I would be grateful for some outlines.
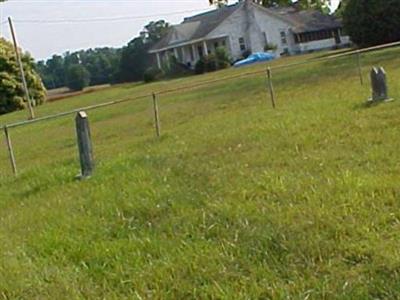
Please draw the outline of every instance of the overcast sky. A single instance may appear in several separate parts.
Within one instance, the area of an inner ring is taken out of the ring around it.
[[[1,36],[9,37],[8,25],[3,22],[10,16],[15,20],[15,26],[20,46],[31,53],[37,59],[47,58],[56,53],[61,54],[68,50],[86,49],[92,47],[110,46],[117,47],[124,45],[139,33],[145,24],[153,20],[164,19],[171,23],[178,23],[185,17],[209,9],[208,0],[11,0],[7,2],[0,4]],[[114,18],[120,18],[124,20],[69,23],[40,23],[42,20],[72,20]],[[24,23],[23,20],[39,20],[39,23]],[[339,0],[333,0],[335,7]],[[127,21],[124,17],[133,17]],[[237,2],[232,0],[231,3]]]

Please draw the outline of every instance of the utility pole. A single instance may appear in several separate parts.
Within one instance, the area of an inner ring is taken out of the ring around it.
[[[34,119],[35,115],[33,110],[32,103],[28,88],[24,71],[21,58],[19,51],[16,37],[14,27],[10,16],[8,19],[11,33],[14,45],[15,53],[16,57],[19,67],[21,75],[23,85],[28,105],[29,113],[29,119]]]

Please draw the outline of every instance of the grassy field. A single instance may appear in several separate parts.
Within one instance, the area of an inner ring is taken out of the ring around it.
[[[12,177],[5,147],[0,148],[0,299],[400,299],[400,117],[400,48],[363,55],[365,82],[372,65],[384,65],[388,74],[390,93],[397,101],[370,107],[362,105],[370,94],[369,83],[360,86],[355,58],[342,58],[334,62],[317,63],[274,72],[274,83],[277,95],[277,110],[272,110],[263,75],[252,76],[160,97],[162,138],[156,139],[150,98],[89,112],[97,166],[95,177],[82,182],[73,179],[79,173],[73,116],[11,130],[20,176]],[[37,110],[38,116],[128,96],[134,96],[266,68],[262,65],[242,69],[235,69],[199,76],[145,85],[125,85],[44,105]],[[0,124],[24,119],[25,111],[0,117]],[[273,66],[298,61],[306,57],[292,57],[275,61]]]

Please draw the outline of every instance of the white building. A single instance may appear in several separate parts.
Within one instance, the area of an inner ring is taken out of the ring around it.
[[[250,0],[243,0],[235,4],[183,19],[183,23],[171,27],[167,35],[154,46],[149,52],[156,55],[158,67],[161,68],[163,61],[167,61],[172,54],[178,61],[192,67],[203,55],[214,53],[217,47],[225,47],[233,60],[241,58],[244,52],[263,52],[266,45],[271,44],[277,47],[276,53],[279,55],[284,54],[294,54],[329,48],[342,47],[349,43],[349,38],[341,33],[341,23],[332,16],[325,15],[317,11],[309,10],[299,10],[294,7],[283,7],[266,8],[257,4]]]

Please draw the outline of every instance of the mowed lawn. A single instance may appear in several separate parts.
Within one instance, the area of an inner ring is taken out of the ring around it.
[[[12,175],[4,142],[0,149],[0,299],[400,299],[400,48],[362,55],[364,83],[361,87],[355,56],[273,71],[277,108],[272,110],[264,75],[248,76],[159,97],[162,138],[155,137],[151,97],[87,112],[90,118],[97,168],[94,177],[85,181],[74,180],[79,168],[73,116],[10,130],[20,174],[16,179]],[[129,84],[44,105],[36,110],[39,116],[126,97],[133,97],[172,88],[183,87],[232,75],[266,69],[264,64],[252,67],[227,70],[211,74],[149,84]],[[390,94],[396,101],[371,107],[363,105],[370,95],[369,71],[372,65],[384,66],[388,75]],[[0,124],[25,119],[27,111],[1,116]],[[286,58],[273,62],[272,67],[322,55],[318,54]]]

